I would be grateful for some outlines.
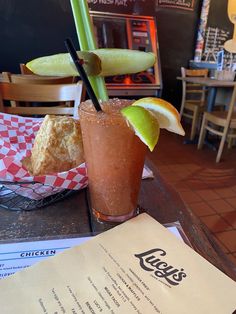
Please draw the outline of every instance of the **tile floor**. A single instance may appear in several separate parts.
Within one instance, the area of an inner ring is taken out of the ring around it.
[[[183,138],[174,134],[162,130],[159,142],[154,151],[148,155],[156,164],[161,174],[167,182],[173,185],[184,201],[190,208],[202,221],[210,230],[224,251],[236,265],[236,147],[229,150],[225,147],[222,160],[219,164],[215,163],[216,153],[217,152],[205,146],[201,151],[197,150],[196,144],[183,144]]]

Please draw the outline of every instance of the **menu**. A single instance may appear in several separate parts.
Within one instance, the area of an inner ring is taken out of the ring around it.
[[[73,246],[78,245],[90,239],[92,237],[80,237],[78,238],[54,239],[50,240],[32,241],[23,242],[7,243],[2,244],[0,241],[0,280],[11,275],[18,271],[19,271],[49,257],[53,256]]]
[[[223,314],[232,313],[236,308],[236,283],[208,262],[159,223],[148,215],[144,213],[79,245],[64,251],[0,281],[0,295],[1,313],[6,314],[44,313],[48,314],[71,313],[75,314],[80,313],[132,313],[195,314]]]

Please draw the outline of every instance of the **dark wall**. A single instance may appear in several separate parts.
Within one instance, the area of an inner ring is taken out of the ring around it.
[[[34,58],[45,55],[57,53],[65,51],[64,43],[64,39],[69,36],[76,39],[76,36],[71,9],[69,1],[65,0],[0,0],[0,36],[1,40],[0,57],[0,71],[4,71],[19,72],[19,63],[23,62],[24,63]]]
[[[180,66],[188,67],[189,60],[193,59],[197,32],[198,22],[201,6],[200,1],[196,0],[194,10],[190,11],[170,8],[159,8],[156,13],[160,50],[161,64],[163,76],[163,83],[164,87],[163,92],[163,98],[169,101],[179,108],[181,100],[181,83],[175,79],[180,75]]]
[[[70,4],[70,0],[0,0],[0,36],[1,40],[0,57],[0,71],[9,71],[19,73],[19,63],[25,63],[30,60],[37,57],[66,51],[64,45],[64,38],[71,37],[77,46],[77,38]],[[189,60],[193,58],[196,32],[200,10],[200,0],[195,0],[194,10],[190,11],[173,8],[159,8],[156,0],[88,0],[89,5],[92,10],[122,13],[156,16],[158,31],[163,81],[163,98],[169,100],[177,107],[179,107],[181,94],[181,85],[176,80],[176,76],[179,75],[181,66],[187,66]]]

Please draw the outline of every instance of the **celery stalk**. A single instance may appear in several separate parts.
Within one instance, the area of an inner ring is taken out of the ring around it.
[[[89,13],[88,5],[86,0],[70,0],[75,24],[81,51],[89,50],[93,50],[97,48],[94,34],[93,27]],[[90,76],[88,77],[97,98],[104,101],[108,99],[107,89],[106,88],[104,78],[100,76]]]

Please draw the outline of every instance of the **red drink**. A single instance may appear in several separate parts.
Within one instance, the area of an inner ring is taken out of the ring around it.
[[[140,188],[142,172],[144,164],[146,149],[146,145],[141,142],[132,129],[128,126],[126,121],[120,112],[121,108],[130,105],[133,101],[114,99],[107,102],[103,102],[102,107],[103,111],[97,112],[89,100],[80,105],[79,113],[80,117],[83,141],[85,157],[88,173],[91,202],[92,208],[94,213],[99,220],[110,221],[123,221],[133,216],[137,206],[137,201]]]

